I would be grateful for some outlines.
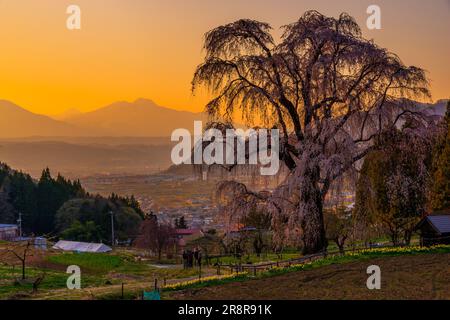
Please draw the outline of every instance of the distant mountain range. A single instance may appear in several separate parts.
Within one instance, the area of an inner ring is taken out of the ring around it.
[[[139,99],[133,102],[117,102],[91,112],[83,113],[73,110],[51,117],[33,113],[11,102],[4,100],[0,100],[0,138],[55,137],[169,137],[174,129],[185,128],[192,131],[194,120],[203,120],[205,123],[207,119],[205,113],[196,113],[185,111],[179,111],[160,106],[148,99]],[[428,109],[430,114],[442,116],[445,112],[446,100],[440,100],[434,104],[418,104],[420,108]]]
[[[0,137],[3,138],[24,137],[33,136],[66,136],[79,135],[81,131],[70,124],[55,120],[43,115],[36,114],[28,111],[13,103],[5,100],[0,100]]]
[[[437,101],[437,102],[433,104],[427,103],[417,103],[418,106],[424,110],[427,110],[428,115],[440,116],[444,116],[446,112],[446,107],[449,100],[447,99],[442,99]]]
[[[53,117],[33,113],[11,102],[4,100],[0,100],[0,138],[22,138],[35,136],[46,137],[97,137],[101,136],[118,137],[167,137],[171,135],[172,131],[178,128],[185,128],[192,131],[194,120],[208,120],[203,113],[196,113],[184,111],[179,111],[160,106],[150,100],[144,99],[139,99],[133,102],[117,102],[89,113],[80,113],[73,110]]]
[[[202,113],[195,113],[184,111],[178,111],[160,106],[150,100],[144,99],[138,99],[132,103],[128,102],[117,102],[97,110],[68,118],[65,121],[70,124],[78,127],[87,128],[97,128],[104,131],[108,136],[124,136],[143,137],[170,136],[175,129],[182,128],[193,130],[194,120],[201,120],[206,121],[206,116]]]

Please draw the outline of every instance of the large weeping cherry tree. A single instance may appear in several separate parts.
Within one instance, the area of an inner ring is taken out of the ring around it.
[[[218,189],[233,194],[233,203],[228,209],[232,215],[244,215],[262,202],[272,214],[272,223],[276,239],[282,241],[292,236],[295,230],[300,231],[304,253],[315,253],[326,249],[327,244],[323,220],[323,208],[324,200],[333,183],[354,167],[374,146],[373,140],[384,131],[396,127],[405,116],[419,116],[412,106],[411,99],[429,98],[428,83],[424,70],[416,67],[405,66],[395,54],[362,37],[361,30],[353,18],[344,12],[337,18],[325,16],[316,11],[308,11],[296,22],[282,27],[282,36],[277,43],[272,36],[270,24],[244,19],[211,30],[205,36],[204,48],[206,53],[204,62],[198,66],[193,79],[193,90],[202,87],[208,88],[213,97],[206,107],[206,111],[213,120],[229,123],[239,114],[248,125],[262,124],[280,129],[280,159],[288,169],[289,173],[285,181],[270,193],[253,192],[236,182],[224,182]]]

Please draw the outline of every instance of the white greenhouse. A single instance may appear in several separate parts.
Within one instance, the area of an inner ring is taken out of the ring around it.
[[[57,249],[65,251],[82,252],[99,253],[103,253],[112,251],[111,247],[101,243],[96,243],[76,242],[72,241],[60,240],[53,247],[53,249]]]

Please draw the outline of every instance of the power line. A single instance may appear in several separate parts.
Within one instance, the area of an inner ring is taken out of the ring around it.
[[[113,247],[115,243],[114,224],[114,215],[113,211],[108,212],[110,213],[111,217],[111,243]]]
[[[20,211],[19,213],[19,217],[17,221],[19,228],[19,236],[21,239],[22,235],[22,215]]]

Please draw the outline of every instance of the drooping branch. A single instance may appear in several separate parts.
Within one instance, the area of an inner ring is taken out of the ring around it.
[[[250,20],[240,20],[214,29],[206,34],[204,48],[206,52],[205,60],[196,70],[193,81],[193,90],[199,87],[207,87],[214,96],[205,109],[211,117],[229,122],[239,113],[251,127],[261,123],[280,129],[280,158],[290,171],[286,181],[270,193],[255,193],[234,185],[241,192],[233,198],[230,208],[234,212],[263,203],[274,212],[273,225],[289,224],[293,229],[300,224],[307,233],[305,241],[311,246],[310,250],[318,250],[325,242],[321,234],[315,239],[317,233],[323,233],[322,207],[327,193],[334,181],[350,170],[374,148],[374,141],[387,130],[399,127],[405,116],[423,118],[410,99],[425,99],[430,97],[425,71],[417,67],[404,65],[398,56],[364,38],[358,25],[352,17],[344,13],[337,18],[325,16],[316,11],[307,11],[297,22],[284,26],[280,42],[276,44],[270,33],[271,27],[266,23]]]

